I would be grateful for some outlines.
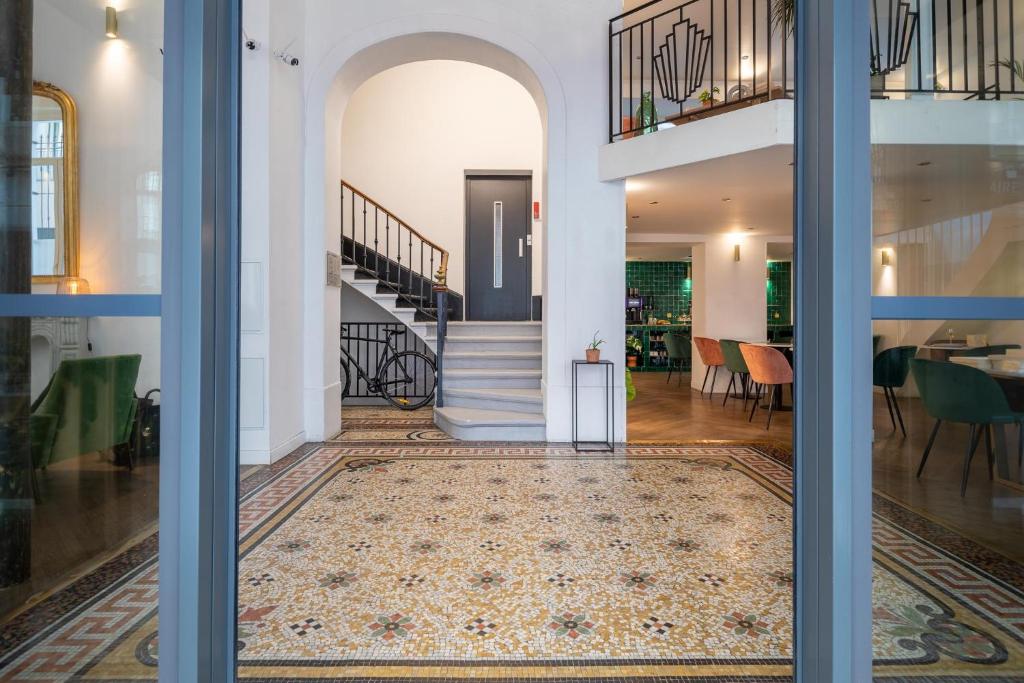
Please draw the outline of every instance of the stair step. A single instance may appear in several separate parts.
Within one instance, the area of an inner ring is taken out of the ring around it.
[[[444,392],[444,406],[472,408],[489,410],[506,411],[528,414],[543,414],[543,397],[540,389],[514,388],[455,388],[445,385]]]
[[[445,368],[444,383],[445,388],[517,388],[540,389],[543,371],[535,369],[513,369]],[[435,344],[434,340],[429,340],[427,344]]]
[[[446,347],[444,358],[444,370],[460,368],[533,369],[540,369],[542,360],[541,352],[482,351],[463,352],[459,351],[451,351]]]
[[[468,336],[518,336],[541,337],[543,323],[538,321],[453,321],[448,324],[448,338]]]
[[[446,406],[434,409],[435,422],[439,428],[458,439],[481,441],[544,441],[546,436],[545,420],[542,415],[501,410],[492,410],[451,406]]]
[[[446,339],[446,349],[450,349],[454,352],[465,351],[504,351],[527,352],[538,352],[542,350],[543,339],[539,336],[472,336],[464,335],[454,336],[448,335]]]

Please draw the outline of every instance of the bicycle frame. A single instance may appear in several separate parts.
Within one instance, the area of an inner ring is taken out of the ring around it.
[[[394,385],[408,383],[411,379],[403,366],[405,378],[401,380],[394,380],[384,383],[380,382],[378,377],[370,377],[343,345],[340,350],[343,358],[347,365],[355,368],[358,376],[366,385],[368,390],[375,394],[380,392],[381,384]],[[379,373],[388,358],[398,355],[399,351],[393,344],[394,334],[388,334],[384,340],[358,336],[343,335],[339,338],[343,341],[360,341],[384,345],[377,359],[376,367]]]

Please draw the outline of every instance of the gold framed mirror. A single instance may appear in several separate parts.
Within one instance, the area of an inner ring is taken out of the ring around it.
[[[67,92],[49,83],[36,81],[33,85],[32,126],[32,277],[33,283],[55,283],[64,278],[79,276],[79,209],[78,184],[79,180],[77,114],[75,102]]]

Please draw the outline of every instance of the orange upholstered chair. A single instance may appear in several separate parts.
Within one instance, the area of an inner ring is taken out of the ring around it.
[[[701,395],[703,395],[711,369],[714,368],[714,374],[712,378],[712,382],[711,393],[713,393],[718,368],[725,364],[725,358],[720,344],[718,340],[701,337],[694,337],[693,340],[702,362],[706,367],[705,377],[702,384]]]
[[[773,390],[768,394],[769,406],[768,417],[766,429],[770,429],[770,425],[774,407],[779,396],[780,386],[788,384],[792,384],[794,380],[792,367],[784,354],[777,349],[772,347],[752,344],[740,344],[740,350],[747,364],[751,378],[755,384],[755,396],[754,405],[748,421],[752,421],[754,415],[759,406],[761,391],[769,386]]]

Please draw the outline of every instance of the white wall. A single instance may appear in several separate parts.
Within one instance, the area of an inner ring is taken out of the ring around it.
[[[767,237],[719,235],[708,237],[706,241],[693,247],[693,292],[692,309],[693,335],[715,339],[731,339],[747,341],[760,341],[766,339],[767,321],[766,275]],[[701,388],[706,370],[694,346],[691,385],[697,389]],[[724,392],[728,384],[730,373],[724,368],[719,368],[713,391]],[[734,246],[740,244],[740,261],[734,260]]]
[[[103,4],[49,0],[36,0],[34,6],[33,79],[48,81],[68,92],[77,103],[80,147],[80,275],[88,280],[94,293],[156,293],[160,292],[161,220],[162,57],[159,53],[163,3],[159,0],[131,0],[119,16],[120,38],[109,40],[103,35]],[[93,318],[89,324],[94,356],[139,352],[143,358],[136,390],[141,394],[159,385],[159,321],[155,319]],[[54,291],[52,286],[35,286],[34,291]]]
[[[302,191],[302,125],[296,126],[303,113],[302,66],[293,67],[273,58],[273,51],[291,43],[290,52],[302,55],[303,3],[296,3],[290,12],[272,12],[269,0],[249,0],[245,3],[243,24],[247,35],[261,44],[257,51],[243,51],[241,297],[240,434],[241,461],[245,464],[269,464],[292,451],[307,439],[303,426],[302,389],[302,307],[296,302],[294,292],[301,292],[302,274],[301,205]]]
[[[450,252],[449,287],[464,294],[465,170],[532,170],[534,201],[540,201],[543,185],[542,166],[543,134],[536,102],[521,84],[499,71],[462,61],[434,60],[406,64],[381,72],[358,87],[347,104],[341,128],[341,176]],[[535,237],[533,252],[533,294],[542,292],[541,221],[532,223]]]
[[[302,231],[305,248],[303,289],[286,293],[304,312],[303,342],[305,426],[309,439],[321,438],[340,424],[340,389],[337,366],[340,296],[324,284],[324,250],[337,250],[339,242],[337,187],[341,176],[341,121],[347,103],[358,86],[379,72],[404,63],[429,59],[455,59],[489,66],[518,79],[542,107],[546,180],[542,195],[545,254],[543,269],[544,313],[544,391],[549,440],[567,440],[570,435],[570,359],[579,357],[595,329],[609,340],[623,339],[625,191],[621,182],[602,183],[597,176],[597,151],[607,136],[607,20],[619,12],[618,0],[567,0],[556,3],[539,0],[382,0],[372,3],[340,3],[330,0],[273,4],[271,21],[303,4],[306,22],[303,53],[306,101],[304,118],[288,124],[304,132],[305,152],[303,168],[275,167],[272,179],[304,174],[306,191]],[[623,377],[617,376],[617,433],[624,435]],[[600,400],[599,379],[585,379],[584,401]],[[607,355],[623,367],[624,345],[608,344]],[[271,413],[278,402],[295,399],[275,391]],[[599,415],[583,423],[599,430]]]

